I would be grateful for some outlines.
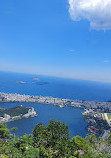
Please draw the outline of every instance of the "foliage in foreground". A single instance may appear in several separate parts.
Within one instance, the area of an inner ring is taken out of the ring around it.
[[[49,125],[44,127],[42,123],[36,125],[33,131],[33,134],[28,135],[24,134],[23,136],[19,137],[14,134],[12,135],[9,131],[9,130],[5,124],[0,124],[0,157],[3,158],[83,158],[111,158],[111,132],[109,135],[106,139],[102,140],[101,138],[96,138],[96,136],[94,135],[87,135],[86,138],[81,138],[83,137],[77,136],[73,137],[70,141],[69,137],[69,133],[68,128],[65,124],[58,121],[56,122],[52,120],[50,120]],[[15,128],[10,129],[14,132],[17,129]]]

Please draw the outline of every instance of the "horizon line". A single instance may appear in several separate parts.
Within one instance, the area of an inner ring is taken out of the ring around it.
[[[39,74],[35,73],[32,73],[28,72],[30,73],[26,72],[22,72],[10,71],[4,70],[0,70],[0,72],[13,73],[21,74],[34,75],[44,76],[49,77],[61,78],[62,80],[62,78],[65,79],[78,80],[82,81],[95,82],[102,83],[111,84],[111,81],[107,81],[97,80],[92,80],[88,79],[78,78],[74,77],[76,78],[72,77],[59,76],[53,75],[49,75],[47,74],[48,75],[44,74],[37,73]]]

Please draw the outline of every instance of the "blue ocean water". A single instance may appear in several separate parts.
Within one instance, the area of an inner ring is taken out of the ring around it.
[[[60,78],[43,76],[26,74],[14,73],[4,72],[0,72],[0,92],[25,94],[34,95],[49,96],[63,98],[76,99],[85,100],[89,100],[106,101],[111,100],[111,84],[105,83],[94,82],[78,80]],[[36,124],[41,122],[45,125],[47,125],[49,121],[52,117],[55,121],[59,120],[66,123],[66,125],[68,125],[70,133],[70,137],[72,137],[76,135],[80,135],[84,138],[87,133],[86,129],[87,123],[83,120],[81,112],[83,112],[83,110],[69,107],[61,108],[50,105],[31,103],[21,103],[24,107],[34,107],[34,109],[38,112],[38,116],[36,117],[25,119],[15,121],[7,123],[7,124],[9,128],[14,127],[19,127],[15,134],[22,135],[25,133],[31,133],[35,125]],[[1,103],[0,106],[1,107],[9,108],[15,106],[20,105],[20,103]],[[16,82],[18,81],[23,81],[27,83],[21,84]],[[38,81],[32,79],[36,77],[40,79]],[[36,83],[31,83],[34,82]]]

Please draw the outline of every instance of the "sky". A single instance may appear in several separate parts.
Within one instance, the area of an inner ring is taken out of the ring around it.
[[[56,1],[48,0],[0,0],[0,71],[4,71],[19,72],[35,74],[70,78],[88,80],[96,81],[111,82],[111,0],[54,0]]]

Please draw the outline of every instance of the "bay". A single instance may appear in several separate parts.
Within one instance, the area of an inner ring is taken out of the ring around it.
[[[53,77],[36,75],[24,74],[20,73],[0,72],[0,92],[9,93],[16,93],[30,95],[49,96],[61,98],[75,99],[82,100],[87,100],[106,101],[111,100],[111,84],[109,83],[104,83],[88,81],[69,79]],[[14,127],[19,127],[15,134],[21,135],[25,133],[31,133],[35,125],[36,124],[42,122],[46,126],[51,118],[55,120],[55,121],[59,120],[66,123],[66,125],[68,125],[70,133],[70,137],[72,137],[76,135],[80,135],[84,137],[87,133],[87,132],[86,128],[87,124],[83,119],[81,112],[83,112],[83,110],[69,107],[61,108],[51,105],[40,104],[30,103],[21,103],[24,107],[34,107],[34,109],[38,112],[38,116],[36,117],[26,119],[18,120],[11,122],[7,123],[7,124],[9,128]],[[20,105],[20,103],[1,103],[0,106],[1,107],[9,108],[15,106]],[[16,81],[22,81],[26,83],[19,83]],[[33,80],[33,78],[39,78],[39,80]]]
[[[83,120],[82,115],[83,109],[79,109],[70,107],[66,107],[62,108],[52,105],[45,104],[29,103],[2,103],[2,105],[0,104],[1,107],[10,108],[19,105],[23,104],[23,107],[34,107],[38,114],[36,117],[32,117],[25,119],[17,120],[7,123],[8,127],[10,128],[14,127],[18,127],[18,129],[16,132],[17,135],[22,135],[25,133],[30,134],[37,123],[43,123],[44,126],[48,125],[50,119],[52,119],[56,121],[60,121],[65,123],[69,128],[70,133],[70,137],[72,137],[76,135],[80,135],[84,138],[87,133],[87,131],[85,127],[87,126],[87,123]]]

